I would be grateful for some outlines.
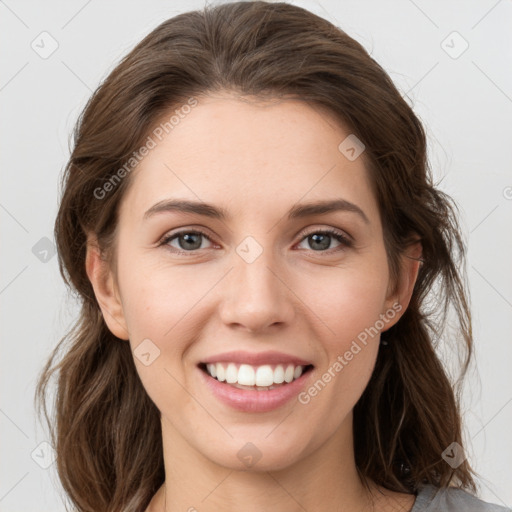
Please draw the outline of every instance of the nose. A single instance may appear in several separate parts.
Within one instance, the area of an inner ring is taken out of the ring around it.
[[[233,267],[226,278],[223,288],[221,303],[219,307],[221,319],[225,325],[253,332],[264,332],[268,329],[291,324],[295,315],[294,302],[294,295],[284,273],[272,257],[272,250],[263,250],[259,256],[252,262],[246,260],[238,254],[233,254]]]

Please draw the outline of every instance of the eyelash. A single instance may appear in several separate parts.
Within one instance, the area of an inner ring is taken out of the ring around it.
[[[330,235],[342,244],[340,247],[323,251],[315,251],[311,250],[311,252],[317,253],[321,255],[331,255],[332,253],[340,251],[353,246],[353,242],[346,236],[340,232],[334,229],[325,229],[321,230],[315,230],[308,232],[303,232],[298,236],[301,236],[300,243],[308,237],[314,234]],[[185,234],[195,234],[203,236],[213,243],[210,237],[204,232],[198,229],[193,230],[185,230],[171,234],[166,236],[159,242],[158,247],[167,245],[170,251],[176,254],[191,256],[201,249],[197,249],[186,251],[180,250],[170,246],[168,246],[169,242],[178,237]]]

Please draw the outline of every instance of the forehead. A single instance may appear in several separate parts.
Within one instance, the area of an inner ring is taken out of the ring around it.
[[[306,201],[337,197],[358,202],[371,215],[377,212],[362,157],[351,161],[339,150],[339,145],[350,133],[331,115],[324,109],[295,99],[257,100],[219,94],[214,96],[198,97],[198,104],[187,112],[160,140],[154,137],[155,145],[132,172],[131,183],[122,205],[122,216],[126,214],[134,221],[156,202],[172,197],[186,198],[213,203],[231,210],[234,215],[261,215],[262,211],[272,209],[278,214],[279,205],[288,208],[302,198]],[[176,108],[172,108],[162,121],[169,120]]]

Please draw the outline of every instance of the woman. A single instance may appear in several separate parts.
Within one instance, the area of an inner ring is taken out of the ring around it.
[[[75,508],[80,511],[269,510],[348,511],[505,510],[476,499],[473,472],[464,455],[457,383],[454,389],[434,348],[443,335],[444,315],[451,307],[459,329],[456,338],[464,375],[472,355],[471,320],[463,276],[464,249],[452,201],[432,185],[423,127],[381,67],[347,34],[306,10],[283,3],[239,2],[182,14],[161,24],[131,51],[93,94],[76,127],[74,148],[63,179],[63,193],[55,228],[62,277],[79,295],[83,308],[61,362],[54,364],[57,348],[44,369],[36,394],[43,405],[48,378],[58,371],[55,419],[49,421],[60,479]]]

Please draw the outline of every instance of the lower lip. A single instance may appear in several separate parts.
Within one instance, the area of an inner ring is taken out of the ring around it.
[[[278,387],[274,389],[265,391],[239,389],[218,380],[212,377],[204,371],[198,368],[204,381],[211,391],[220,401],[237,410],[245,412],[267,412],[279,408],[296,396],[304,387],[311,374],[313,369],[311,369],[290,383]]]

